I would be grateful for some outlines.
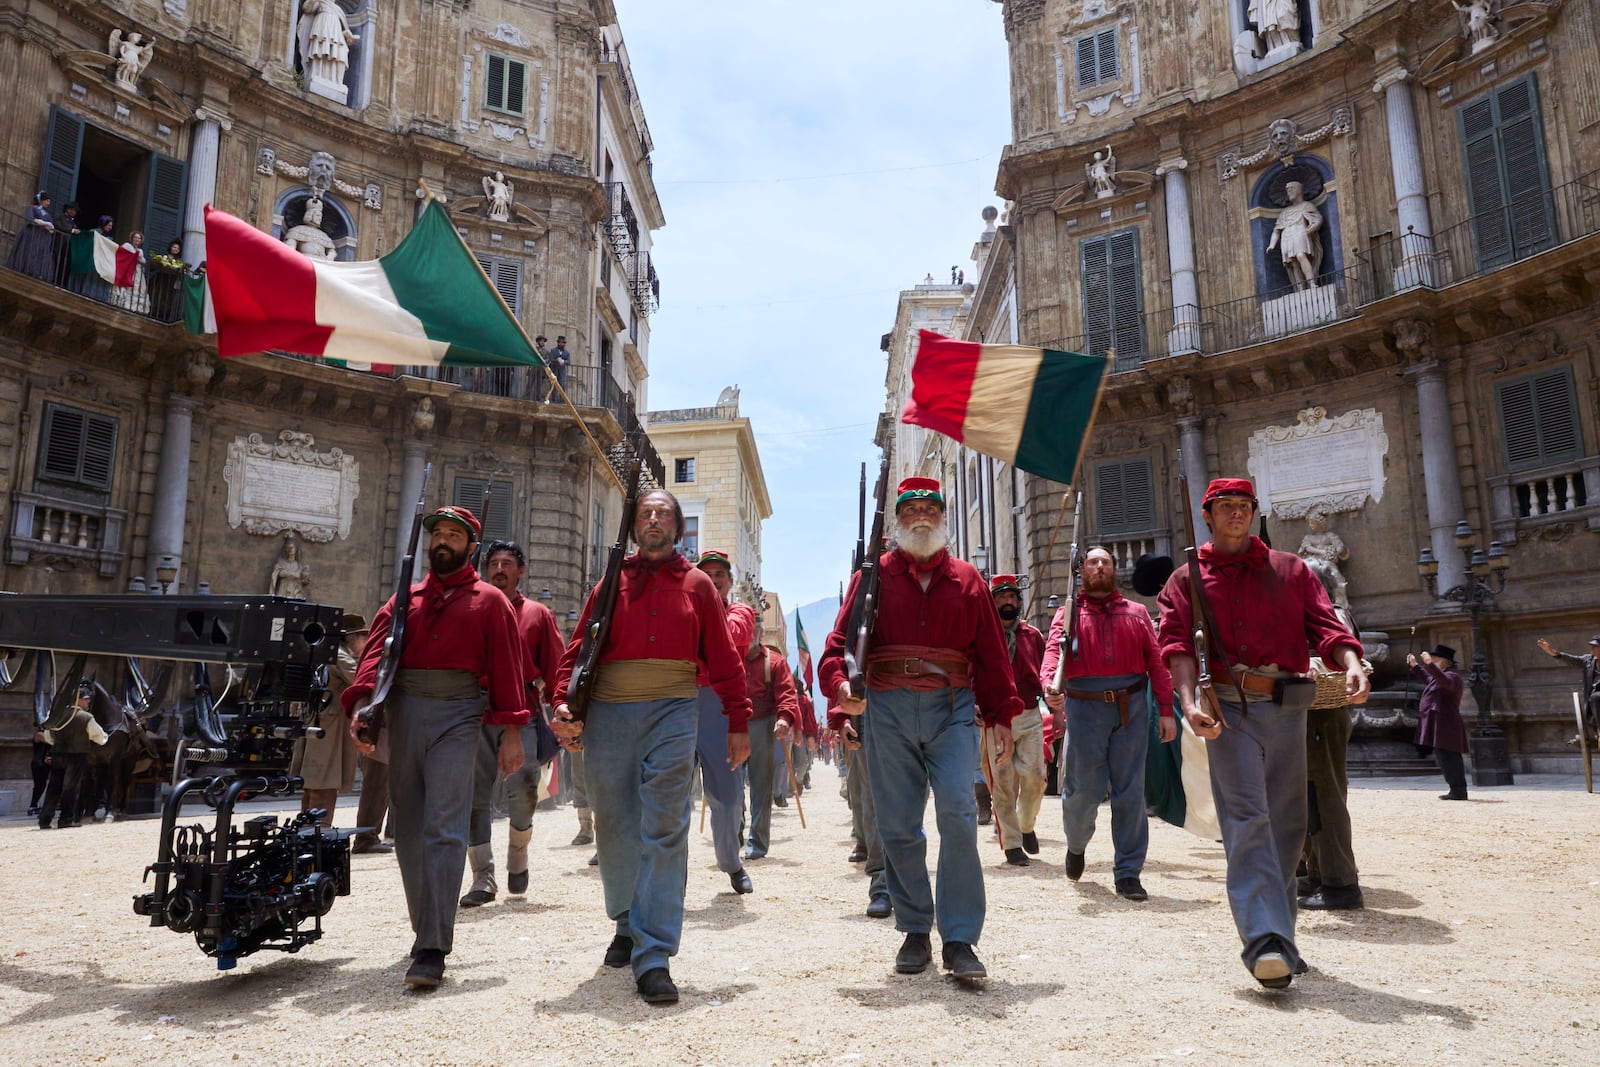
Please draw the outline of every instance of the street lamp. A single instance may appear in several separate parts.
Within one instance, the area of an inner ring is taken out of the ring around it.
[[[1417,562],[1418,573],[1428,592],[1463,605],[1471,618],[1473,651],[1468,683],[1478,705],[1478,716],[1470,737],[1475,784],[1479,786],[1513,785],[1508,745],[1504,732],[1494,724],[1491,713],[1492,679],[1481,631],[1480,616],[1487,609],[1491,609],[1505,585],[1511,559],[1500,541],[1491,541],[1487,553],[1477,546],[1475,531],[1462,519],[1455,528],[1454,539],[1467,565],[1467,575],[1461,584],[1441,592],[1436,590],[1439,565],[1430,548],[1423,548]]]
[[[173,555],[164,555],[159,558],[156,569],[156,577],[161,587],[162,594],[166,596],[178,573],[178,561]]]
[[[980,545],[972,551],[971,563],[985,579],[989,577],[988,570],[989,552],[986,546]]]

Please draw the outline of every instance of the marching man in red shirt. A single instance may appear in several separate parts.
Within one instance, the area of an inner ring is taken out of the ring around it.
[[[1016,575],[1003,574],[992,577],[990,587],[1010,656],[1011,671],[1023,710],[1011,724],[1013,743],[1012,759],[997,763],[993,731],[983,730],[985,770],[990,781],[993,816],[1008,865],[1030,866],[1029,856],[1040,852],[1035,827],[1046,784],[1043,726],[1038,704],[1043,691],[1040,679],[1046,640],[1039,630],[1021,618],[1022,601],[1020,584]]]
[[[982,930],[986,906],[972,781],[979,756],[978,706],[994,736],[996,765],[1008,761],[1012,750],[1010,723],[1021,710],[995,605],[982,578],[971,564],[951,557],[945,549],[944,500],[934,479],[906,478],[895,501],[896,547],[881,556],[880,607],[865,663],[866,699],[852,698],[844,659],[851,604],[862,573],[856,572],[818,667],[824,691],[838,696],[841,714],[860,721],[896,927],[907,936],[895,960],[898,973],[920,973],[931,963],[930,932],[937,921],[944,965],[958,979],[980,979],[988,973],[973,951]],[[940,839],[938,898],[935,902],[926,865],[925,807],[931,787]]]
[[[567,738],[581,737],[607,914],[616,923],[616,934],[603,959],[607,967],[632,966],[640,996],[649,1004],[675,1003],[679,996],[667,963],[677,952],[682,933],[693,776],[699,720],[697,676],[703,668],[728,720],[726,763],[734,770],[749,758],[749,709],[741,656],[730,638],[724,606],[709,576],[691,566],[676,548],[684,527],[683,511],[673,494],[657,488],[639,498],[632,535],[639,551],[624,561],[614,615],[604,646],[585,722],[571,721],[566,696],[582,640],[575,636],[563,655],[555,686],[557,735]],[[587,631],[595,597],[592,592],[574,631],[578,636]]]
[[[1227,891],[1246,966],[1265,989],[1285,989],[1305,968],[1295,945],[1297,867],[1307,828],[1306,712],[1314,696],[1315,682],[1308,677],[1311,646],[1326,664],[1343,667],[1349,704],[1364,703],[1370,690],[1359,643],[1338,620],[1322,584],[1298,556],[1270,549],[1250,532],[1258,505],[1250,480],[1226,477],[1210,482],[1201,506],[1213,539],[1197,549],[1201,581],[1217,630],[1206,653],[1222,718],[1218,722],[1196,697],[1195,612],[1187,567],[1177,568],[1158,597],[1162,611],[1158,640],[1190,727],[1207,742],[1213,791],[1227,860]]]
[[[422,520],[429,537],[429,575],[412,590],[399,669],[387,702],[391,820],[395,833],[395,849],[415,938],[405,983],[426,989],[439,985],[452,945],[457,899],[465,864],[476,754],[482,725],[521,727],[529,721],[517,624],[504,593],[480,579],[468,560],[482,526],[468,508],[446,506]],[[373,690],[394,607],[393,597],[377,613],[354,680],[341,696],[359,750],[369,754],[375,749],[357,736],[362,711]],[[508,777],[525,763],[520,729],[507,729],[498,743],[498,767]],[[479,686],[486,681],[487,707]]]
[[[699,697],[699,726],[697,754],[703,790],[709,810],[714,850],[719,869],[728,875],[732,888],[739,894],[753,893],[753,886],[740,855],[741,832],[745,822],[744,777],[725,757],[730,727],[716,690],[712,688],[706,669],[702,667],[697,681]],[[725,552],[709,550],[702,553],[696,566],[710,578],[724,606],[728,631],[733,647],[743,656],[759,622],[752,607],[732,599],[733,575],[731,558]],[[752,739],[752,767],[755,762],[755,744]],[[744,858],[757,858],[747,850]]]
[[[786,740],[798,732],[800,725],[800,706],[793,675],[784,656],[762,644],[764,631],[761,619],[757,615],[745,655],[746,692],[751,702],[749,781],[751,817],[745,856],[753,860],[766,856],[769,850],[773,788],[776,776],[786,772],[779,764],[774,738]]]

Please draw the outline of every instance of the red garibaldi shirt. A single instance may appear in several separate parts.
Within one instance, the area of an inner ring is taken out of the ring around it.
[[[661,561],[648,561],[634,553],[623,562],[615,614],[599,662],[635,659],[689,660],[706,671],[710,685],[720,697],[730,733],[746,733],[749,713],[741,653],[735,649],[729,630],[725,608],[710,578],[677,553]],[[556,673],[555,700],[564,703],[584,631],[588,628],[596,591],[591,592]]]
[[[1024,709],[1014,682],[999,618],[987,585],[972,564],[952,557],[945,550],[921,568],[932,577],[926,590],[921,587],[912,559],[899,549],[881,555],[880,606],[871,640],[873,652],[907,649],[907,657],[966,662],[978,707],[985,725],[1007,724]],[[843,653],[855,635],[847,633],[850,609],[860,578],[859,570],[854,576],[818,664],[819,682],[831,702],[847,679]],[[828,726],[837,729],[844,716],[830,709]]]
[[[750,644],[754,639],[757,617],[753,608],[741,602],[724,603],[726,622],[729,636],[735,650],[742,656],[746,655]],[[697,671],[696,684],[700,687],[707,687],[711,685],[708,671],[703,663]]]
[[[1127,600],[1115,589],[1110,595],[1100,598],[1084,595],[1078,597],[1079,623],[1079,655],[1068,654],[1062,678],[1147,674],[1162,717],[1173,717],[1174,686],[1164,659],[1158,650],[1156,634],[1148,612],[1142,605]],[[1057,610],[1051,625],[1041,672],[1044,677],[1052,678],[1061,654],[1060,641],[1065,628],[1065,604]]]
[[[564,649],[564,643],[556,620],[551,610],[541,602],[528,599],[517,589],[510,602],[517,621],[523,652],[523,675],[525,684],[531,686],[537,681],[545,681],[544,699],[553,704],[553,683]]]
[[[489,698],[483,721],[489,725],[524,726],[530,719],[523,679],[524,656],[516,619],[503,592],[481,579],[470,564],[445,579],[430,571],[424,581],[412,587],[400,668],[411,670],[462,670],[474,672],[487,690]],[[345,690],[341,699],[347,715],[373,691],[382,650],[389,633],[394,603],[392,596],[376,614],[354,681]]]
[[[820,732],[813,701],[808,694],[797,689],[797,698],[801,716],[801,730],[804,737],[812,739],[819,739]]]
[[[799,732],[802,726],[799,699],[792,672],[783,656],[766,646],[758,646],[757,651],[747,653],[744,663],[747,694],[751,702],[751,719],[769,719],[776,715],[789,723],[792,730]]]
[[[1275,664],[1280,671],[1303,674],[1310,669],[1310,648],[1328,665],[1341,665],[1340,650],[1347,647],[1362,655],[1361,643],[1341,624],[1322,585],[1298,556],[1269,548],[1253,535],[1244,553],[1233,556],[1222,554],[1209,541],[1198,550],[1203,584],[1223,649],[1209,649],[1213,676],[1220,676],[1219,663],[1259,668]],[[1180,566],[1166,583],[1158,599],[1162,614],[1158,635],[1159,650],[1164,661],[1178,654],[1194,656],[1193,635],[1194,624],[1186,567]],[[1219,696],[1226,698],[1229,688],[1219,685]]]

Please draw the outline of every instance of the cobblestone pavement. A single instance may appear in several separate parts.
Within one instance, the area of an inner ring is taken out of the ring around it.
[[[846,860],[848,816],[829,769],[819,767],[803,831],[793,806],[776,810],[772,856],[749,865],[757,892],[737,897],[712,863],[709,835],[692,834],[684,947],[673,968],[684,998],[665,1010],[640,1003],[628,973],[599,966],[609,934],[588,849],[567,846],[576,824],[570,808],[537,814],[531,893],[462,914],[444,987],[425,995],[401,988],[409,932],[392,856],[356,856],[353,895],[336,902],[323,940],[294,956],[260,952],[221,975],[187,937],[150,927],[130,911],[143,867],[155,857],[157,823],[143,820],[42,833],[15,816],[0,824],[0,1063],[419,1063],[562,1064],[1285,1063],[1296,1059],[1355,1064],[1600,1063],[1600,796],[1586,796],[1576,779],[1520,778],[1518,787],[1476,791],[1466,805],[1435,801],[1436,782],[1357,782],[1351,798],[1367,911],[1301,915],[1300,946],[1314,970],[1285,995],[1263,994],[1244,971],[1223,895],[1221,848],[1160,823],[1152,829],[1146,905],[1127,904],[1111,892],[1108,811],[1104,808],[1082,883],[1065,880],[1058,802],[1048,799],[1040,826],[1043,854],[1029,869],[1004,868],[998,846],[984,837],[990,912],[980,951],[993,977],[975,991],[931,971],[911,978],[890,973],[898,939],[890,922],[865,918],[865,877]],[[495,831],[503,862],[505,821]]]

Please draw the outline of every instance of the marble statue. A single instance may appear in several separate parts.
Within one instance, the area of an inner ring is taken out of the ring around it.
[[[1104,152],[1095,151],[1091,161],[1085,165],[1088,182],[1097,199],[1112,197],[1117,191],[1115,178],[1117,165],[1117,160],[1109,143]]]
[[[300,541],[293,529],[284,531],[280,554],[274,565],[269,581],[268,595],[305,600],[310,598],[311,578],[310,569],[300,556]]]
[[[1329,594],[1337,605],[1348,606],[1347,581],[1339,564],[1348,559],[1350,554],[1348,547],[1337,534],[1328,529],[1328,514],[1326,509],[1319,505],[1311,508],[1305,516],[1311,531],[1302,539],[1297,554],[1308,562],[1315,560],[1320,561],[1330,574],[1334,585]]]
[[[337,253],[333,240],[321,227],[323,208],[323,200],[313,197],[305,201],[304,212],[301,223],[288,230],[283,236],[283,241],[293,249],[311,258],[334,259]]]
[[[124,40],[121,29],[114,29],[109,37],[109,53],[115,60],[115,77],[119,86],[130,91],[137,91],[138,79],[153,57],[154,40],[143,43],[143,36],[139,31],[130,32]]]
[[[1455,0],[1451,0],[1452,6],[1462,15],[1463,33],[1470,43],[1472,54],[1482,51],[1499,38],[1499,31],[1494,24],[1496,16],[1492,0],[1469,0],[1465,4]]]
[[[1281,118],[1273,121],[1269,126],[1268,138],[1274,157],[1279,160],[1292,157],[1298,142],[1298,128],[1293,119]]]
[[[1300,182],[1290,181],[1285,186],[1288,203],[1278,216],[1267,251],[1279,248],[1285,270],[1295,290],[1316,287],[1323,254],[1319,231],[1323,224],[1322,215],[1315,206],[1302,198],[1303,187]]]
[[[350,30],[345,13],[334,0],[302,0],[301,13],[296,32],[304,72],[313,87],[336,91],[341,100],[344,95],[344,81],[349,62],[350,47],[361,39]]]
[[[486,175],[482,181],[488,208],[488,217],[494,221],[508,221],[513,199],[513,186],[504,179],[503,172],[496,171],[492,177]]]
[[[1292,47],[1297,50],[1300,42],[1300,19],[1296,0],[1249,0],[1248,17],[1256,26],[1270,53],[1279,49]]]

